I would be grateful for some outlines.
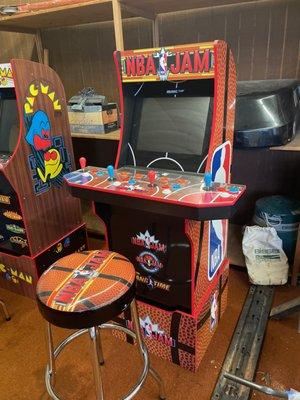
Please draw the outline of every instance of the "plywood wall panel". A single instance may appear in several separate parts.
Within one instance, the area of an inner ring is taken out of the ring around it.
[[[256,13],[252,11],[253,6],[245,5],[242,9],[240,6],[239,19],[239,29],[238,33],[239,39],[239,55],[238,60],[239,70],[239,80],[246,80],[251,79],[251,74],[253,74],[253,44],[254,36],[256,21]]]
[[[231,49],[235,60],[237,60],[239,56],[239,42],[240,42],[238,33],[240,28],[240,13],[239,11],[235,9],[228,8],[224,10],[225,28],[225,35],[224,39],[230,43],[231,45]]]
[[[257,5],[256,10],[255,32],[254,32],[252,45],[254,46],[253,50],[253,59],[252,76],[248,78],[254,80],[260,79],[264,79],[266,71],[267,65],[267,57],[268,49],[270,38],[269,38],[271,14],[271,8],[267,7],[263,4],[264,5]]]
[[[211,20],[212,26],[211,33],[216,36],[214,36],[214,39],[225,39],[226,26],[225,25],[226,19],[224,14],[224,10],[221,6],[216,8],[212,8],[212,16]],[[202,13],[201,14],[200,12],[199,17],[203,18]]]
[[[29,59],[35,60],[36,56],[35,50],[34,39],[32,35],[20,33],[16,33],[0,32],[0,62],[9,62],[11,58],[20,58]]]
[[[300,9],[299,0],[294,0],[289,3],[287,13],[287,21],[285,35],[285,41],[283,51],[281,76],[288,78],[294,78],[295,76],[299,76],[299,70],[297,73],[297,62],[290,62],[290,60],[295,60],[295,58],[299,60],[300,56],[299,52],[300,38]]]
[[[114,34],[112,22],[101,23],[101,24],[50,30],[43,32],[43,42],[45,47],[49,49],[50,55],[50,63],[58,73],[65,85],[67,97],[68,98],[76,93],[84,87],[94,87],[98,92],[106,95],[109,101],[114,101],[118,99],[118,91],[114,64],[112,55],[115,49]],[[148,47],[152,45],[152,41],[151,22],[136,19],[124,22],[124,28],[125,44],[127,48]]]
[[[160,17],[160,38],[161,44],[175,44],[175,39],[179,43],[185,43],[189,41],[196,41],[199,36],[204,40],[223,39],[228,41],[232,49],[237,64],[238,80],[289,78],[300,78],[299,74],[298,53],[299,49],[300,27],[299,23],[300,15],[300,0],[270,0],[268,1],[258,1],[252,4],[238,4],[230,6],[214,7],[182,13],[165,14]],[[197,30],[195,33],[193,21],[197,21]],[[286,51],[289,57],[284,57]],[[291,37],[292,45],[288,42]]]
[[[288,2],[283,2],[271,8],[270,17],[271,17],[270,24],[270,36],[268,54],[268,61],[265,74],[266,78],[271,79],[275,79],[280,77],[280,70],[283,48],[284,36],[284,32],[286,28],[285,20],[287,11],[289,6]]]
[[[197,42],[201,42],[210,41],[213,36],[213,26],[212,22],[213,16],[213,10],[210,8],[203,10],[201,20],[199,20],[199,17],[197,13],[192,14],[194,22],[194,30],[196,31],[197,35]]]
[[[146,20],[141,18],[137,18],[133,21],[125,21],[124,26],[124,42],[125,48],[129,49],[134,48],[142,48],[146,46],[152,46],[152,22]]]
[[[159,16],[160,45],[166,45],[164,46],[171,45],[180,44],[191,43],[191,39],[190,39],[193,34],[194,30],[192,28],[192,22],[189,18],[189,29],[185,29],[186,26],[187,12],[181,12],[179,13],[169,13],[167,21],[165,16]]]
[[[13,58],[22,58],[37,61],[34,39],[33,35],[18,33],[0,32],[0,63],[5,62],[9,62]],[[8,5],[17,5],[25,3],[23,0],[10,0],[2,2],[1,6]],[[30,0],[26,3],[36,3],[41,0]]]

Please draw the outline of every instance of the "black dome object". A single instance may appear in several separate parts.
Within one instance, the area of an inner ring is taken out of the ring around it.
[[[282,80],[239,81],[237,87],[236,112],[235,127],[234,146],[238,148],[266,147],[283,145],[292,140],[298,130],[300,130],[300,81],[284,79]]]

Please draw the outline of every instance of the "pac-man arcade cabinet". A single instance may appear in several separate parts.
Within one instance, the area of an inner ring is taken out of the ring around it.
[[[81,213],[80,202],[71,196],[63,185],[63,176],[74,168],[73,152],[64,90],[60,80],[56,73],[48,66],[24,60],[13,60],[7,64],[0,64],[0,286],[20,294],[35,298],[35,285],[39,275],[53,262],[64,255],[86,248],[86,235]]]

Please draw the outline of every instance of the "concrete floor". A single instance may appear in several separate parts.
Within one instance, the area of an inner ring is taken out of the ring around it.
[[[44,400],[48,399],[44,384],[44,369],[46,358],[43,321],[33,301],[0,289],[0,297],[6,302],[12,317],[11,321],[7,322],[0,316],[0,400]],[[197,373],[193,374],[167,362],[151,356],[153,365],[164,379],[167,387],[168,400],[209,400],[217,378],[249,286],[246,273],[242,271],[231,270],[230,275],[229,305],[222,321]],[[298,319],[294,316],[282,321],[270,321],[255,381],[263,383],[267,382],[276,388],[281,389],[292,387],[300,391],[300,334],[296,333]],[[74,341],[61,357],[58,364],[57,390],[65,400],[94,399],[92,376],[89,354],[89,345],[86,336]],[[106,400],[116,400],[122,397],[139,372],[139,359],[135,348],[112,337],[107,331],[102,338],[106,363],[103,372]],[[300,288],[290,288],[289,286],[276,289],[275,305],[300,295]],[[150,377],[145,387],[136,398],[140,400],[148,400],[157,399],[157,389]],[[66,331],[56,328],[55,339],[60,340],[66,335]],[[251,399],[265,399],[268,397],[254,392]]]

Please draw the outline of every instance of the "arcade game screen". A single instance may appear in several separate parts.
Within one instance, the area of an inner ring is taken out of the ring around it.
[[[200,97],[195,96],[165,97],[156,96],[154,97],[140,97],[136,99],[134,107],[132,127],[133,146],[137,165],[146,167],[150,164],[154,168],[174,169],[176,170],[180,169],[191,172],[204,172],[199,167],[207,156],[211,129],[213,111],[213,97],[208,96]]]
[[[166,152],[180,154],[200,154],[202,150],[205,133],[208,120],[208,113],[210,102],[210,98],[192,97],[183,97],[179,98],[173,97],[158,97],[156,98],[145,98],[143,99],[137,147],[137,150],[159,152]]]
[[[5,158],[12,154],[14,150],[18,140],[19,128],[18,113],[16,99],[14,95],[14,91],[9,89],[5,89],[0,91],[0,158]]]

